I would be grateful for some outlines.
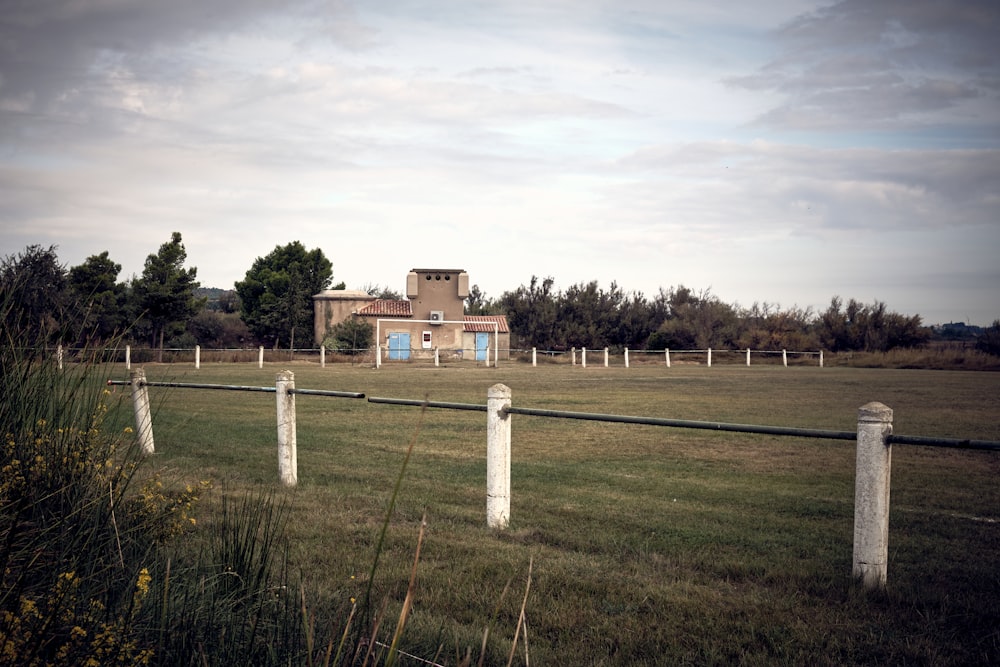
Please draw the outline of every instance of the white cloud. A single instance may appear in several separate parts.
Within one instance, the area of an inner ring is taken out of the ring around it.
[[[1000,247],[997,224],[1000,147],[978,141],[997,132],[995,57],[982,32],[960,15],[943,20],[931,4],[775,2],[738,7],[699,2],[463,3],[461,13],[450,3],[183,2],[174,3],[30,3],[12,10],[0,34],[0,252],[16,252],[29,243],[56,243],[70,265],[107,249],[128,276],[176,230],[182,232],[190,260],[205,284],[226,287],[242,277],[254,258],[293,240],[325,250],[338,280],[400,287],[413,265],[461,266],[493,297],[536,276],[553,275],[561,286],[594,279],[653,294],[662,286],[711,287],[722,299],[824,306],[832,295],[886,300],[891,308],[922,313],[930,322],[964,318],[969,311],[985,324],[998,315],[995,261],[983,249]]]

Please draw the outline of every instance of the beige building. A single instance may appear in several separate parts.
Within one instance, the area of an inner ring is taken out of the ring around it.
[[[393,361],[432,357],[436,348],[442,358],[479,360],[494,359],[498,350],[501,359],[509,359],[510,335],[505,316],[468,316],[464,314],[464,300],[469,296],[469,276],[462,269],[412,269],[406,277],[406,300],[377,299],[363,292],[346,290],[327,290],[313,296],[315,310],[314,333],[317,344],[322,342],[330,328],[349,318],[365,318],[373,327],[385,361]]]

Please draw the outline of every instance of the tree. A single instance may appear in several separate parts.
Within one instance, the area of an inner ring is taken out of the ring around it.
[[[373,346],[374,330],[370,323],[361,319],[349,318],[331,328],[322,344],[329,349],[351,355],[357,354],[360,350],[366,350]]]
[[[994,320],[991,326],[983,330],[976,342],[976,348],[989,354],[1000,356],[1000,320]]]
[[[362,286],[360,290],[378,299],[390,300],[395,301],[404,300],[401,293],[388,287],[373,283],[369,283]],[[341,287],[334,289],[343,289]]]
[[[929,330],[921,326],[920,315],[908,317],[887,310],[886,304],[877,301],[869,305],[850,299],[845,308],[840,297],[832,297],[830,306],[821,316],[817,326],[820,342],[827,349],[834,351],[850,350],[871,352],[880,351],[884,352],[897,347],[916,347],[929,339]]]
[[[0,286],[4,295],[5,306],[3,315],[9,331],[32,332],[43,343],[63,339],[65,332],[65,312],[67,305],[67,281],[65,268],[58,262],[55,245],[45,249],[38,245],[30,245],[17,256],[9,255],[0,262]]]
[[[332,265],[319,248],[307,251],[300,242],[295,241],[284,246],[278,246],[265,257],[258,257],[246,274],[244,280],[236,283],[235,287],[241,301],[242,317],[251,331],[259,340],[276,348],[283,339],[289,341],[289,347],[294,350],[296,333],[302,330],[311,331],[313,327],[314,311],[312,296],[327,288],[332,278]]]
[[[104,251],[99,255],[91,255],[80,265],[70,268],[68,275],[69,293],[71,297],[82,311],[81,317],[82,337],[103,341],[109,339],[124,328],[126,287],[117,281],[121,266],[110,259],[108,251]]]
[[[554,278],[548,277],[541,281],[533,275],[528,286],[521,285],[516,291],[504,293],[500,299],[500,306],[507,317],[509,326],[519,344],[553,350],[556,344],[554,333],[558,314],[558,306],[556,296],[553,292]]]
[[[667,302],[669,310],[667,318],[650,338],[649,346],[654,349],[703,349],[711,347],[733,347],[739,336],[740,321],[734,308],[724,303],[707,289],[697,294],[689,288],[679,285],[676,289],[672,288],[668,294]]]
[[[475,315],[479,316],[496,314],[495,312],[496,308],[492,300],[488,299],[485,293],[480,289],[478,285],[474,284],[470,289],[468,295],[465,300],[464,313],[468,315]]]
[[[251,337],[250,333],[246,325],[237,313],[206,309],[197,314],[188,321],[186,331],[196,343],[206,347],[219,348],[244,348]]]
[[[204,305],[204,300],[195,297],[194,291],[200,286],[196,279],[197,268],[184,269],[183,265],[187,258],[180,232],[173,232],[170,241],[161,245],[158,252],[147,257],[141,277],[133,281],[133,297],[138,308],[141,312],[141,319],[149,325],[151,334],[151,346],[158,348],[157,360],[161,362],[165,335],[169,331],[173,333],[182,331],[187,320],[199,311]]]

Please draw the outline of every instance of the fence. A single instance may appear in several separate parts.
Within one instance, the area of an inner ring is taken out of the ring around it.
[[[569,350],[503,349],[495,348],[487,351],[485,366],[496,365],[502,355],[509,359],[520,357],[535,367],[539,365],[539,356],[550,361],[569,359],[570,365],[593,366],[596,354],[597,365],[610,366],[612,356],[621,358],[622,365],[629,369],[634,359],[645,363],[663,363],[668,369],[674,363],[704,363],[710,368],[719,357],[737,358],[749,368],[753,356],[759,360],[780,357],[783,366],[789,366],[789,359],[809,360],[816,357],[819,367],[824,367],[824,351],[756,350],[749,348],[737,350],[718,349],[642,350],[631,350],[627,347],[613,355],[608,347],[602,349],[574,348]],[[329,350],[325,347],[285,349],[247,348],[203,349],[199,345],[192,348],[167,348],[160,350],[137,348],[133,360],[133,349],[129,344],[123,348],[103,351],[109,360],[124,363],[127,370],[131,370],[133,361],[139,363],[150,361],[162,352],[168,363],[193,363],[195,369],[200,369],[204,352],[207,360],[226,363],[255,363],[262,369],[267,357],[272,362],[284,363],[298,359],[317,360],[322,368],[326,366],[328,353],[332,354],[331,360],[345,357],[352,363],[366,363],[381,368],[383,353],[386,349],[381,347],[346,350]],[[438,367],[442,358],[461,359],[467,350],[433,348],[433,354],[427,357]],[[59,345],[53,352],[60,370],[67,355],[79,351]]]
[[[368,403],[390,405],[487,412],[486,517],[489,528],[504,529],[509,525],[511,493],[511,415],[584,420],[680,428],[855,441],[856,451],[853,574],[867,588],[885,588],[887,571],[891,449],[892,444],[902,444],[1000,451],[1000,441],[897,435],[892,433],[893,410],[880,403],[872,402],[858,408],[856,432],[670,419],[517,407],[512,405],[510,388],[498,383],[488,388],[486,405],[393,398],[367,397]],[[277,374],[275,387],[268,387],[160,382],[148,382],[142,369],[132,370],[129,381],[108,380],[108,385],[131,385],[138,441],[144,454],[154,453],[154,443],[147,388],[151,386],[276,393],[278,456],[278,477],[283,486],[296,486],[297,478],[295,395],[305,395],[365,399],[365,393],[294,388],[294,373],[285,370]]]

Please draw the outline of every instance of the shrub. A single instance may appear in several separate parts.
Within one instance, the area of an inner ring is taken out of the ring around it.
[[[1000,356],[1000,320],[995,320],[991,326],[985,329],[981,335],[977,338],[976,345],[977,349],[986,353]]]
[[[373,328],[368,322],[358,319],[347,319],[331,328],[323,344],[329,349],[347,354],[355,354],[368,349],[373,345],[374,332]]]
[[[36,328],[21,327],[5,316],[12,303],[0,296],[0,389],[7,398],[0,406],[0,665],[166,665],[293,664],[301,661],[305,643],[297,607],[297,589],[287,585],[287,572],[277,567],[284,517],[267,494],[255,494],[232,506],[224,500],[222,515],[196,534],[193,507],[208,484],[171,489],[141,456],[131,428],[115,422],[117,417],[132,412],[114,405],[100,365],[85,362],[62,372],[45,354],[45,345]]]

